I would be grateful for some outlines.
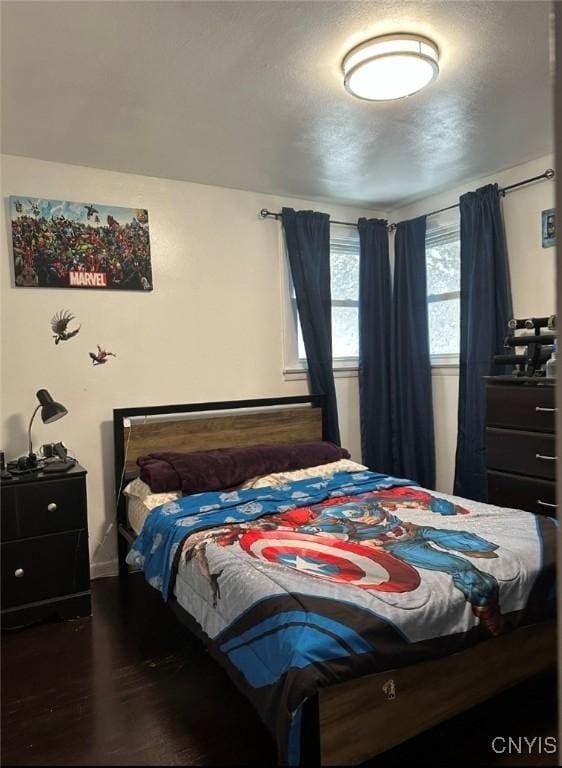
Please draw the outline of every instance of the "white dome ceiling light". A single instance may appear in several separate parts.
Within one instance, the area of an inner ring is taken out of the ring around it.
[[[342,63],[345,87],[348,92],[361,99],[373,101],[382,101],[403,98],[418,92],[436,79],[439,71],[439,52],[436,44],[427,38],[412,34],[392,34],[371,39],[353,48],[345,57]]]

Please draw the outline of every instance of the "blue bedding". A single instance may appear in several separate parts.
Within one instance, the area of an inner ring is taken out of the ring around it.
[[[301,754],[301,718],[303,704],[323,687],[356,677],[456,652],[480,640],[507,632],[522,624],[543,620],[554,614],[555,520],[516,510],[508,510],[427,491],[409,481],[366,471],[286,483],[281,487],[190,495],[164,505],[151,512],[128,557],[129,562],[143,567],[146,579],[168,599],[173,595],[198,624],[211,652],[254,705],[278,740],[281,762],[298,765]]]
[[[266,516],[321,502],[325,499],[403,485],[412,485],[411,481],[393,478],[387,475],[365,471],[360,473],[351,474],[344,472],[336,474],[329,479],[301,480],[277,488],[219,492],[209,492],[189,495],[163,505],[152,512],[137,539],[129,556],[135,564],[143,566],[145,575],[150,584],[161,591],[165,597],[169,596],[171,576],[174,570],[174,558],[182,541],[194,532],[226,524],[243,523]]]

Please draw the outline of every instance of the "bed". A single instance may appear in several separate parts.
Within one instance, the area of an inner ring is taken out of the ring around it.
[[[322,396],[116,409],[114,413],[115,465],[120,574],[128,574],[127,557],[142,551],[141,565],[179,620],[203,641],[277,737],[280,764],[357,764],[555,664],[554,587],[555,521],[522,512],[483,505],[420,489],[409,481],[370,473],[339,473],[322,482],[301,480],[278,489],[244,490],[217,503],[217,494],[187,497],[128,516],[123,488],[137,473],[136,458],[161,450],[188,452],[267,443],[303,442],[322,439],[324,416]],[[377,546],[360,549],[344,532],[351,526],[360,539],[365,518],[377,508]],[[448,608],[436,613],[439,631],[433,629],[425,606],[438,601]],[[500,586],[498,605],[477,596],[493,583]],[[175,519],[174,538],[167,541],[167,518]],[[205,544],[205,567],[193,554]],[[321,631],[328,639],[319,651],[315,639]],[[406,616],[404,628],[395,624],[395,615]],[[441,565],[427,564],[428,549]],[[282,661],[285,648],[290,648],[291,664]],[[309,549],[323,553],[317,564]],[[373,582],[359,586],[366,573]],[[169,549],[156,551],[164,538]],[[358,502],[368,511],[357,513]]]

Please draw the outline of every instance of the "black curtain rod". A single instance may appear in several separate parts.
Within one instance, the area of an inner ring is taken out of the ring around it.
[[[549,168],[542,174],[525,179],[521,181],[499,189],[499,193],[503,196],[508,192],[528,184],[543,180],[552,180],[555,176],[555,169]],[[282,212],[271,212],[264,207],[259,213],[260,219],[273,218],[277,220],[282,218]],[[456,203],[446,207],[429,212],[425,216],[430,216],[450,210],[454,209],[459,207],[460,203]],[[330,220],[330,224],[357,227],[357,222],[349,222],[334,220]],[[396,223],[392,223],[387,226],[388,231],[393,231],[396,227]]]

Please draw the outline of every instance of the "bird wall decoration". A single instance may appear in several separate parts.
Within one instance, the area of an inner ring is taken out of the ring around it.
[[[69,323],[76,318],[67,310],[61,310],[52,317],[51,322],[51,326],[56,346],[62,341],[66,341],[75,336],[79,333],[81,326],[76,329],[71,331],[67,330]]]

